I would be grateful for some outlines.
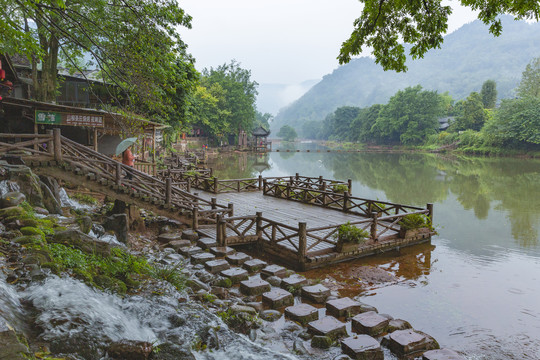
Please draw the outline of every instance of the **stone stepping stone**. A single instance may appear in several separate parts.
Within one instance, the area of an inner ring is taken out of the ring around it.
[[[341,341],[341,348],[344,353],[349,356],[354,360],[384,360],[384,355],[382,350],[378,341],[370,336],[361,334],[363,335],[360,335],[349,337]]]
[[[294,274],[290,276],[283,279],[281,283],[281,287],[284,289],[290,289],[291,287],[295,289],[295,290],[308,283],[306,278],[302,276],[297,274]]]
[[[293,304],[294,300],[293,295],[289,292],[285,290],[279,288],[275,288],[270,291],[263,294],[262,297],[262,301],[264,305],[268,306],[273,309],[277,309],[285,306],[289,306]]]
[[[251,256],[248,255],[242,252],[239,252],[234,254],[226,256],[227,262],[228,260],[230,264],[235,265],[241,265],[247,261],[252,259]]]
[[[391,319],[389,323],[387,330],[388,333],[393,332],[397,330],[400,330],[411,329],[412,327],[410,323],[404,320],[400,319]]]
[[[330,289],[329,289],[324,286],[320,284],[315,284],[317,285],[307,286],[303,287],[301,291],[301,296],[316,303],[321,303],[325,302],[328,297],[329,297],[331,293]]]
[[[338,317],[345,317],[349,318],[358,314],[361,313],[361,304],[358,302],[353,300],[348,297],[344,297],[346,298],[341,298],[333,300],[328,301],[326,304],[327,313],[333,316]]]
[[[308,323],[319,319],[318,313],[318,309],[310,305],[305,303],[301,303],[293,306],[287,307],[285,310],[285,315],[286,317],[303,325],[304,327]]]
[[[203,264],[207,262],[208,261],[213,260],[215,259],[215,255],[209,253],[203,252],[199,252],[201,253],[198,253],[191,255],[191,263],[195,265],[198,264]]]
[[[243,263],[243,268],[247,270],[251,273],[256,272],[262,269],[267,266],[267,263],[259,259],[253,259],[247,261]]]
[[[390,319],[387,318],[373,311],[362,313],[352,318],[352,329],[357,333],[363,334],[367,334],[372,336],[376,336],[381,334],[385,332],[388,326]]]
[[[226,247],[211,247],[209,251],[218,257],[224,257],[228,255],[234,254],[236,251],[236,250],[230,247],[224,246]]]
[[[217,241],[214,239],[206,237],[198,240],[197,243],[198,246],[204,249],[209,249],[213,247],[217,247],[218,245]]]
[[[452,350],[448,349],[440,349],[436,350],[430,350],[424,353],[422,359],[423,360],[466,360],[466,358],[458,353]]]
[[[188,240],[175,240],[166,244],[165,247],[174,249],[175,251],[179,252],[180,249],[185,247],[189,247],[192,245],[190,241]]]
[[[189,257],[195,254],[202,253],[203,251],[200,247],[196,246],[192,246],[188,247],[184,247],[179,249],[178,251],[183,255],[187,257]]]
[[[382,345],[388,348],[397,355],[405,355],[416,352],[439,349],[439,346],[435,339],[425,333],[411,329],[405,330],[398,330],[383,337],[381,344]]]
[[[196,231],[195,231],[191,229],[186,229],[182,231],[182,239],[186,239],[192,241],[197,241],[199,238],[199,236]]]
[[[236,284],[240,282],[240,281],[247,280],[249,276],[247,271],[241,268],[240,268],[234,267],[236,268],[232,268],[225,270],[221,271],[221,275],[225,277],[230,279],[233,284]]]
[[[269,265],[267,266],[261,270],[260,276],[264,279],[271,276],[276,276],[282,278],[286,277],[287,269],[281,266],[277,265]]]
[[[346,328],[345,324],[341,322],[332,316],[325,316],[324,318],[317,320],[308,323],[308,332],[313,335],[327,336],[335,340],[343,336],[347,336]]]
[[[178,240],[182,240],[182,234],[178,232],[171,232],[167,233],[164,233],[159,235],[157,239],[159,243],[164,244],[168,243],[172,241]]]
[[[247,295],[260,295],[271,290],[271,285],[266,281],[262,279],[258,278],[250,278],[252,279],[245,280],[240,282],[240,293]]]
[[[230,265],[226,260],[222,259],[217,259],[215,260],[208,261],[205,263],[205,267],[208,271],[209,272],[213,274],[216,274],[224,270],[230,269]]]

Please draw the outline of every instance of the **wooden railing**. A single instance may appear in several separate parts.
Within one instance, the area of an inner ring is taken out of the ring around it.
[[[219,215],[232,214],[232,205],[225,206],[217,203],[216,199],[207,200],[190,193],[177,186],[173,186],[172,178],[161,180],[110,158],[65,137],[61,136],[59,128],[47,134],[0,134],[0,153],[15,152],[21,152],[23,156],[28,154],[45,156],[54,159],[59,166],[73,170],[81,175],[85,175],[102,184],[113,184],[117,190],[130,191],[137,197],[153,199],[154,205],[189,213],[193,220],[192,226],[196,229],[200,223],[216,223]]]
[[[254,191],[262,189],[262,175],[257,178],[237,179],[229,179],[221,180],[211,175],[212,173],[211,169],[200,169],[185,171],[175,169],[159,170],[158,173],[158,178],[163,179],[170,176],[174,183],[186,182],[189,189],[197,189],[216,194],[221,193],[235,192]]]
[[[152,163],[143,161],[135,160],[134,167],[137,170],[153,176],[157,175],[157,168],[156,163]]]

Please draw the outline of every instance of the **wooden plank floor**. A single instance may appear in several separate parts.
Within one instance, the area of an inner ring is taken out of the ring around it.
[[[234,203],[234,216],[255,215],[256,212],[262,212],[262,217],[297,228],[299,222],[307,222],[307,229],[341,224],[351,221],[358,221],[366,218],[358,215],[345,213],[340,211],[321,207],[309,204],[277,198],[270,196],[264,196],[261,191],[250,192],[215,194],[199,191],[199,196],[208,199],[216,197],[219,204]],[[312,248],[310,252],[324,251],[333,247],[330,243],[320,243]],[[294,250],[294,246],[288,241],[283,241],[281,245]],[[215,229],[208,229],[203,232],[209,236],[215,236]],[[315,240],[308,238],[307,246],[309,249]],[[298,237],[291,239],[297,246],[298,242]],[[395,232],[387,232],[385,235],[395,234]],[[228,229],[228,235],[234,235]],[[251,232],[255,232],[253,228]]]

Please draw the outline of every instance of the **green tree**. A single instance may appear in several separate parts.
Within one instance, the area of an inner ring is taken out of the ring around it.
[[[214,139],[217,139],[218,135],[228,133],[230,124],[229,121],[231,113],[226,108],[225,104],[226,102],[225,91],[217,82],[208,88],[202,86],[198,86],[192,97],[191,109],[189,117],[191,123],[202,128],[204,132]]]
[[[294,128],[288,125],[283,125],[280,129],[277,135],[277,136],[282,138],[286,141],[294,141],[297,136],[297,134]]]
[[[344,106],[336,109],[334,113],[333,122],[332,126],[333,126],[332,138],[339,140],[356,140],[351,137],[351,126],[354,120],[358,115],[361,109],[357,107],[348,106]]]
[[[476,131],[480,130],[486,121],[487,117],[482,100],[482,98],[480,94],[476,92],[472,92],[462,104],[463,114],[457,118],[456,121],[452,127],[452,130],[466,130],[471,129]]]
[[[525,70],[522,74],[522,79],[517,89],[517,93],[519,97],[540,97],[540,57],[534,59],[527,65]]]
[[[169,80],[175,76],[175,63],[185,51],[186,47],[177,30],[181,26],[190,28],[191,18],[179,6],[177,0],[125,0],[119,1],[97,0],[0,0],[0,52],[22,54],[32,61],[34,91],[33,98],[44,101],[54,101],[56,97],[57,81],[57,68],[60,54],[67,63],[77,67],[84,55],[90,54],[91,62],[100,68],[102,77],[106,83],[111,83],[121,87],[130,105],[145,104],[146,109],[159,109],[169,103],[166,93],[171,90]]]
[[[412,44],[409,53],[413,59],[422,58],[429,49],[440,48],[443,41],[443,36],[448,28],[448,17],[453,12],[450,6],[442,4],[442,0],[433,0],[423,1],[419,0],[403,1],[381,0],[360,0],[364,5],[361,16],[354,23],[354,29],[351,35],[342,45],[338,59],[341,64],[350,62],[352,56],[360,54],[365,48],[371,48],[377,63],[381,64],[385,70],[407,71],[405,48],[399,41]],[[501,0],[486,1],[482,0],[459,0],[462,5],[478,11],[478,18],[488,26],[490,33],[496,36],[500,35],[502,31],[500,16],[508,13],[518,19],[540,19],[540,5],[539,1]]]
[[[388,104],[382,107],[375,123],[372,127],[373,134],[378,137],[381,142],[387,143],[418,144],[425,140],[427,136],[435,133],[438,126],[437,116],[441,113],[442,103],[440,96],[434,91],[422,91],[422,86],[418,85],[414,87],[410,87],[398,92],[390,99]]]
[[[533,97],[529,96],[523,98],[502,100],[501,105],[495,115],[494,120],[487,125],[485,130],[487,134],[492,136],[504,145],[512,145],[521,143],[528,144],[540,144],[540,97]]]
[[[356,141],[367,143],[373,142],[373,137],[372,128],[376,121],[379,115],[382,105],[377,104],[370,107],[362,109],[351,125],[351,137]]]
[[[264,114],[258,111],[256,111],[256,124],[257,126],[261,126],[264,128],[268,130],[270,126],[270,124],[269,124],[272,120],[273,119],[273,115],[269,113],[264,113]]]
[[[492,109],[495,107],[497,98],[496,82],[493,80],[488,80],[483,83],[480,95],[481,95],[482,101],[483,104],[485,109]]]
[[[302,133],[303,137],[310,139],[320,139],[321,135],[322,125],[323,125],[321,121],[316,121],[310,120],[302,124]]]

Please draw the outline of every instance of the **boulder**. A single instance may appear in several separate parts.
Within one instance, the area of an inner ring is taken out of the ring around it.
[[[40,184],[43,196],[43,203],[46,209],[51,213],[62,214],[61,200],[60,193],[61,188],[56,179],[48,176],[40,176]]]
[[[91,218],[88,216],[83,216],[79,218],[78,217],[77,222],[81,231],[86,234],[89,234],[93,227],[93,223]]]
[[[428,350],[439,349],[439,346],[435,339],[425,333],[411,329],[405,330],[398,330],[383,337],[381,345],[388,347],[391,351],[400,356]]]
[[[3,208],[17,206],[26,200],[26,196],[22,193],[17,191],[12,191],[3,195],[0,199],[0,207]]]
[[[315,335],[311,340],[311,346],[315,348],[325,349],[329,349],[331,346],[333,342],[332,338],[331,338],[327,336],[319,335]]]
[[[72,229],[68,229],[63,231],[57,232],[53,237],[49,239],[49,242],[58,243],[66,245],[70,245],[84,252],[89,253],[96,253],[103,256],[110,256],[111,252],[112,245],[109,243],[90,236],[84,233],[79,230]]]
[[[148,342],[143,341],[129,340],[120,340],[109,345],[107,349],[108,356],[113,359],[147,360],[150,354],[153,350],[153,344]]]
[[[109,230],[114,232],[118,240],[123,243],[127,243],[128,230],[128,216],[125,214],[115,214],[106,218],[102,224],[105,230],[109,231]]]
[[[0,318],[0,359],[19,360],[29,359],[31,355],[29,349],[19,339],[16,333]]]
[[[43,202],[43,196],[40,181],[37,175],[32,172],[30,168],[24,165],[3,165],[3,168],[6,169],[6,173],[5,177],[6,179],[17,183],[21,192],[25,195],[29,203],[34,206],[44,207]]]

